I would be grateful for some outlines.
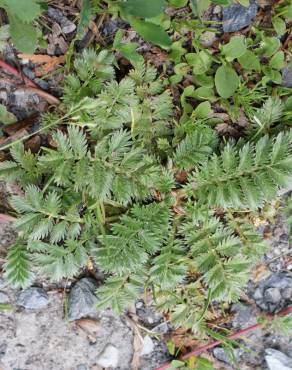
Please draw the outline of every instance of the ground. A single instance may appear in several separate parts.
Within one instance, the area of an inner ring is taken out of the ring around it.
[[[0,370],[99,370],[103,369],[138,370],[154,370],[172,358],[167,348],[167,342],[175,337],[177,333],[167,320],[141,299],[123,315],[119,316],[108,309],[97,313],[94,306],[98,299],[95,295],[95,287],[102,282],[102,274],[97,270],[84,273],[74,280],[53,284],[37,276],[30,289],[22,290],[10,288],[0,275]],[[252,274],[244,297],[239,303],[228,307],[228,319],[225,326],[233,333],[257,323],[257,318],[266,313],[275,313],[292,304],[292,251],[287,227],[280,207],[273,222],[258,227],[269,245],[267,252]],[[0,138],[0,145],[5,145],[28,134],[33,127],[39,124],[40,114],[48,109],[49,105],[57,102],[62,93],[60,86],[64,74],[59,71],[47,79],[42,71],[36,73],[33,61],[22,56],[20,65],[23,73],[51,95],[45,95],[23,86],[23,82],[14,76],[7,77],[7,71],[0,70],[0,100],[18,118],[18,128],[3,129],[5,135]],[[240,346],[234,350],[233,359],[219,346],[207,352],[216,369],[292,370],[291,350],[292,346],[292,335],[286,337],[276,334],[269,328],[256,330],[240,338]],[[71,33],[76,29],[69,7],[59,8],[53,1],[47,15],[52,29],[46,53],[59,59],[69,49]],[[205,13],[206,20],[213,22],[224,20],[223,32],[232,32],[245,28],[249,29],[258,9],[255,1],[247,8],[238,8],[239,4],[230,6],[223,11],[220,6],[213,7]],[[114,32],[123,24],[118,20],[107,19],[99,30],[91,29],[79,43],[80,50],[89,45],[93,37],[101,42],[112,41]],[[0,267],[5,263],[6,250],[16,237],[12,220],[0,218]],[[143,51],[145,57],[158,67],[165,61],[166,54],[160,49],[140,41],[139,51]],[[18,186],[1,181],[0,186],[0,213],[9,207],[8,202],[9,195],[21,192]],[[48,138],[40,133],[26,143],[27,147],[36,153]],[[202,43],[208,48],[219,40],[214,33],[207,31],[202,36]],[[3,52],[5,61],[15,63],[15,50],[8,45]],[[291,67],[283,69],[283,86],[291,87],[292,76]],[[186,346],[186,351],[193,349],[197,342],[191,338]],[[136,41],[138,36],[129,32],[127,37]],[[226,129],[225,122],[221,128]]]

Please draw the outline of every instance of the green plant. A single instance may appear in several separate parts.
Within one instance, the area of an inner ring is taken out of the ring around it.
[[[0,162],[0,175],[17,181],[24,188],[24,196],[12,196],[11,205],[18,216],[15,226],[19,232],[19,239],[9,250],[5,276],[13,285],[26,286],[32,279],[29,266],[33,265],[56,280],[77,275],[92,260],[109,275],[97,292],[99,309],[111,305],[120,313],[144,290],[153,292],[153,301],[159,309],[169,314],[174,325],[182,325],[195,331],[205,332],[208,321],[214,318],[213,308],[223,302],[237,302],[249,277],[251,267],[263,253],[265,245],[253,226],[251,212],[255,213],[268,202],[276,197],[278,189],[291,181],[292,171],[291,141],[292,133],[288,130],[268,136],[261,132],[247,143],[220,140],[215,131],[205,123],[204,119],[194,120],[186,114],[184,121],[179,123],[172,118],[173,106],[171,93],[164,78],[151,66],[140,63],[117,83],[111,63],[113,57],[105,52],[98,55],[98,69],[87,61],[97,58],[93,51],[87,51],[75,62],[76,74],[66,80],[63,108],[64,116],[54,118],[60,125],[52,134],[52,147],[43,148],[36,154],[26,151],[20,142],[11,146],[11,160]]]
[[[34,21],[41,15],[42,9],[39,0],[0,0],[0,8],[3,8],[6,12],[8,16],[9,22],[9,32],[13,43],[17,49],[25,53],[33,53],[37,47],[38,39],[41,34],[41,32],[38,28],[34,26]]]

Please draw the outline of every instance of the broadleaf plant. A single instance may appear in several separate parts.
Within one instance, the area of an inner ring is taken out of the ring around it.
[[[12,196],[11,205],[17,217],[15,226],[19,233],[18,241],[8,251],[5,276],[10,283],[24,287],[33,279],[31,271],[40,271],[55,280],[77,276],[92,260],[108,277],[97,291],[99,308],[111,306],[120,313],[145,291],[153,293],[155,306],[169,315],[174,325],[187,327],[195,332],[204,332],[209,321],[214,319],[214,308],[222,302],[235,302],[239,300],[250,275],[250,270],[265,250],[265,244],[252,222],[255,214],[269,202],[276,198],[281,187],[285,187],[292,177],[292,132],[284,127],[281,132],[270,130],[271,122],[279,117],[279,113],[268,114],[269,106],[258,112],[257,118],[267,122],[264,130],[252,129],[247,142],[221,139],[213,128],[207,125],[205,116],[210,110],[203,106],[197,117],[185,112],[184,119],[178,122],[173,118],[174,106],[172,94],[167,81],[151,65],[139,62],[125,77],[117,81],[112,64],[114,60],[111,53],[88,50],[75,60],[76,72],[66,79],[62,109],[65,115],[45,116],[43,125],[51,128],[51,145],[33,154],[20,143],[12,145],[9,159],[0,163],[0,176],[15,181],[23,188],[24,195]],[[230,67],[225,65],[220,67],[225,81]],[[222,89],[220,74],[217,69],[216,89]],[[232,92],[223,90],[222,95],[227,98]],[[60,124],[52,127],[54,119]],[[195,89],[189,89],[190,96]]]
[[[9,22],[9,30],[12,41],[16,48],[20,51],[26,53],[33,54],[37,46],[37,42],[38,38],[37,29],[33,23],[41,14],[42,10],[38,0],[0,0],[0,8],[3,8],[6,12],[8,16]]]

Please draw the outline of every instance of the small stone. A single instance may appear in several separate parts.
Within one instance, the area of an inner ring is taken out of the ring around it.
[[[152,353],[155,347],[155,346],[150,336],[145,336],[143,339],[141,353],[140,351],[140,356],[148,355],[148,354]]]
[[[161,334],[165,334],[171,331],[172,329],[168,322],[164,322],[156,326],[152,329],[153,332]]]
[[[5,355],[8,345],[6,342],[2,342],[1,344],[0,342],[0,360]]]
[[[234,32],[242,29],[250,25],[252,21],[252,19],[256,17],[257,11],[257,5],[255,1],[251,1],[249,7],[245,7],[239,4],[234,4],[223,8],[223,32]]]
[[[151,307],[146,306],[144,302],[140,299],[136,304],[136,313],[143,325],[151,329],[160,324],[163,320],[163,316],[157,312]]]
[[[76,29],[76,25],[74,23],[67,19],[65,19],[61,24],[62,30],[64,34],[68,34],[72,32]]]
[[[79,364],[81,365],[77,365],[76,370],[88,370],[88,369],[87,365],[83,364]]]
[[[292,299],[292,287],[289,287],[285,289],[281,292],[282,297],[285,299]]]
[[[49,299],[47,294],[45,290],[41,289],[42,288],[31,287],[20,292],[20,293],[17,298],[16,303],[19,306],[21,306],[27,309],[35,310],[43,308],[49,304]]]
[[[221,6],[220,5],[216,5],[213,9],[213,14],[220,14],[222,10]]]
[[[0,291],[0,302],[1,304],[5,304],[9,303],[10,299],[9,301],[9,296],[5,293]]]
[[[281,352],[277,350],[270,348],[269,348],[265,350],[265,359],[269,370],[291,370],[292,368],[292,359]]]
[[[97,364],[105,368],[115,368],[118,366],[119,360],[119,352],[117,348],[112,345],[108,345],[102,353],[98,358],[97,360]]]
[[[280,302],[281,300],[281,294],[278,288],[270,288],[265,291],[265,297],[266,301],[271,303],[275,303],[275,304]]]
[[[234,362],[232,358],[228,357],[228,356],[223,348],[217,347],[213,349],[213,352],[214,356],[219,360],[224,362],[227,364],[232,365],[230,366],[234,365]],[[242,349],[241,349],[238,348],[233,350],[233,355],[234,355],[236,360],[239,361],[240,359],[240,358],[244,352]]]
[[[253,296],[253,297],[255,300],[259,300],[263,298],[262,290],[258,288],[257,288],[254,293]]]
[[[71,290],[69,296],[69,312],[68,317],[70,321],[79,320],[77,319],[88,317],[97,318],[98,314],[95,306],[98,300],[95,294],[96,284],[94,280],[89,278],[83,278],[76,283]]]
[[[292,67],[290,66],[289,66],[282,69],[282,86],[290,88],[292,87]]]
[[[217,38],[216,34],[215,33],[210,31],[206,31],[201,35],[200,40],[201,45],[205,47],[209,47],[213,45],[213,44]]]

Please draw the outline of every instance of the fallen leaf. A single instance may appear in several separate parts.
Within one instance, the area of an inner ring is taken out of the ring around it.
[[[39,67],[35,69],[35,73],[37,77],[40,77],[47,74],[52,71],[56,69],[57,67],[65,62],[65,56],[61,55],[63,56],[56,57],[52,57],[51,61],[50,61]]]
[[[269,272],[269,270],[266,264],[265,263],[261,263],[257,265],[257,266],[254,270],[252,275],[253,277],[253,281],[258,282],[264,278],[265,277],[266,277]]]
[[[33,63],[38,64],[49,63],[54,57],[48,55],[38,54],[26,54],[20,53],[22,54],[18,54],[18,57],[23,60],[27,60],[32,62]]]

